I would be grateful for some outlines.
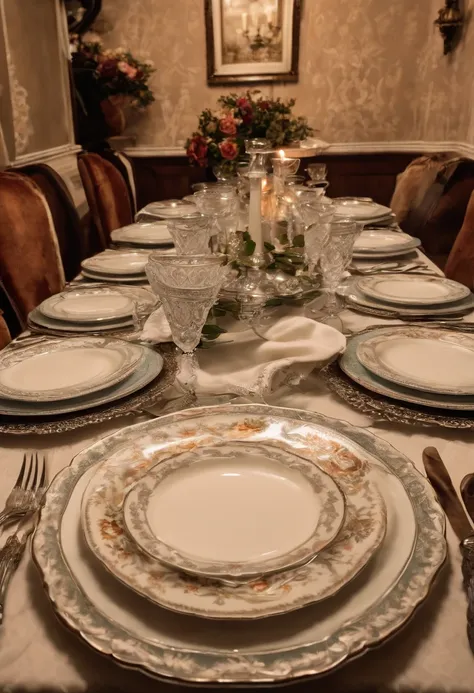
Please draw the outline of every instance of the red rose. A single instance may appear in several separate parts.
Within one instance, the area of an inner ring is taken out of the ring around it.
[[[260,110],[266,111],[269,110],[270,106],[269,102],[267,101],[261,101],[259,105],[260,106]]]
[[[237,99],[236,104],[239,109],[242,108],[246,108],[250,107],[250,103],[248,99],[245,97],[241,97]]]
[[[230,139],[227,139],[219,144],[219,149],[222,157],[228,160],[232,160],[236,158],[238,154],[238,148],[236,142]]]
[[[207,166],[207,156],[208,146],[205,138],[199,135],[192,138],[188,146],[187,151],[187,155],[190,159],[196,163],[201,166]]]
[[[251,123],[253,119],[253,115],[252,106],[249,100],[245,97],[240,97],[236,102],[236,104],[239,109],[242,119],[243,123],[247,125]]]
[[[234,118],[230,115],[229,115],[219,121],[219,128],[222,133],[228,135],[235,135],[237,130]]]
[[[118,61],[114,59],[107,59],[99,64],[98,71],[102,77],[107,78],[112,78],[116,76],[118,71]]]

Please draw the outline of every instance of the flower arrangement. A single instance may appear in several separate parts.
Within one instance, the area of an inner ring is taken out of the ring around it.
[[[152,60],[140,61],[129,52],[122,48],[104,50],[99,36],[90,32],[81,37],[77,36],[72,37],[72,45],[73,65],[74,69],[85,69],[92,70],[104,99],[121,99],[128,102],[136,108],[145,108],[155,100],[148,83],[150,76],[155,71]]]
[[[232,94],[218,98],[219,110],[206,109],[200,114],[198,128],[186,142],[186,151],[191,163],[203,166],[225,163],[230,168],[235,168],[237,162],[245,153],[245,138],[267,138],[275,148],[308,138],[314,132],[304,117],[296,117],[291,113],[296,100],[269,99],[262,96],[260,91],[248,91],[241,95]]]

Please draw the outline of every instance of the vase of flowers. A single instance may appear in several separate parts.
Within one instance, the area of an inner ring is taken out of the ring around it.
[[[269,140],[272,146],[277,148],[306,139],[314,132],[303,116],[293,116],[292,110],[295,104],[295,100],[270,99],[263,96],[259,90],[245,92],[241,95],[232,94],[218,98],[218,110],[205,109],[199,116],[198,128],[186,142],[186,151],[191,163],[204,167],[210,165],[221,174],[236,172],[238,162],[245,159],[245,139],[262,138]]]
[[[128,51],[123,48],[111,49],[104,49],[99,36],[90,32],[81,37],[77,36],[72,37],[72,66],[74,72],[89,72],[92,76],[92,82],[97,90],[101,101],[101,110],[112,134],[121,134],[125,128],[128,109],[143,109],[150,105],[155,99],[148,83],[151,75],[155,70],[151,60],[142,61],[136,58]]]

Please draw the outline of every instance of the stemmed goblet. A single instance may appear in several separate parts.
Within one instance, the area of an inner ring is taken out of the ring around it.
[[[196,359],[195,350],[201,338],[202,330],[209,312],[214,304],[227,272],[227,259],[225,255],[217,254],[186,256],[181,255],[167,256],[156,253],[152,253],[146,266],[146,273],[153,290],[161,300],[166,317],[169,323],[173,341],[181,349],[182,353],[180,373],[183,387],[192,400],[196,400],[195,386],[196,382]]]
[[[195,216],[181,219],[176,219],[168,222],[167,226],[173,240],[177,253],[181,255],[202,255],[210,253],[211,222],[209,218],[201,214],[196,214]]]
[[[323,248],[326,243],[330,233],[330,225],[334,215],[333,207],[331,203],[323,204],[316,198],[310,201],[301,198],[297,200],[296,206],[299,216],[303,224],[304,232],[306,261],[308,265],[308,275],[311,278],[320,259]]]
[[[238,199],[234,189],[228,189],[217,185],[215,188],[198,191],[194,195],[196,206],[201,213],[211,219],[211,236],[217,236],[217,246],[215,249],[221,252],[227,252],[227,245],[233,247],[236,243],[235,235],[238,223]]]

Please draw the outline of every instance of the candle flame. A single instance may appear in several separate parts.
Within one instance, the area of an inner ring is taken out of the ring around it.
[[[284,150],[279,150],[279,155],[281,159],[284,159],[285,158],[285,154]]]

